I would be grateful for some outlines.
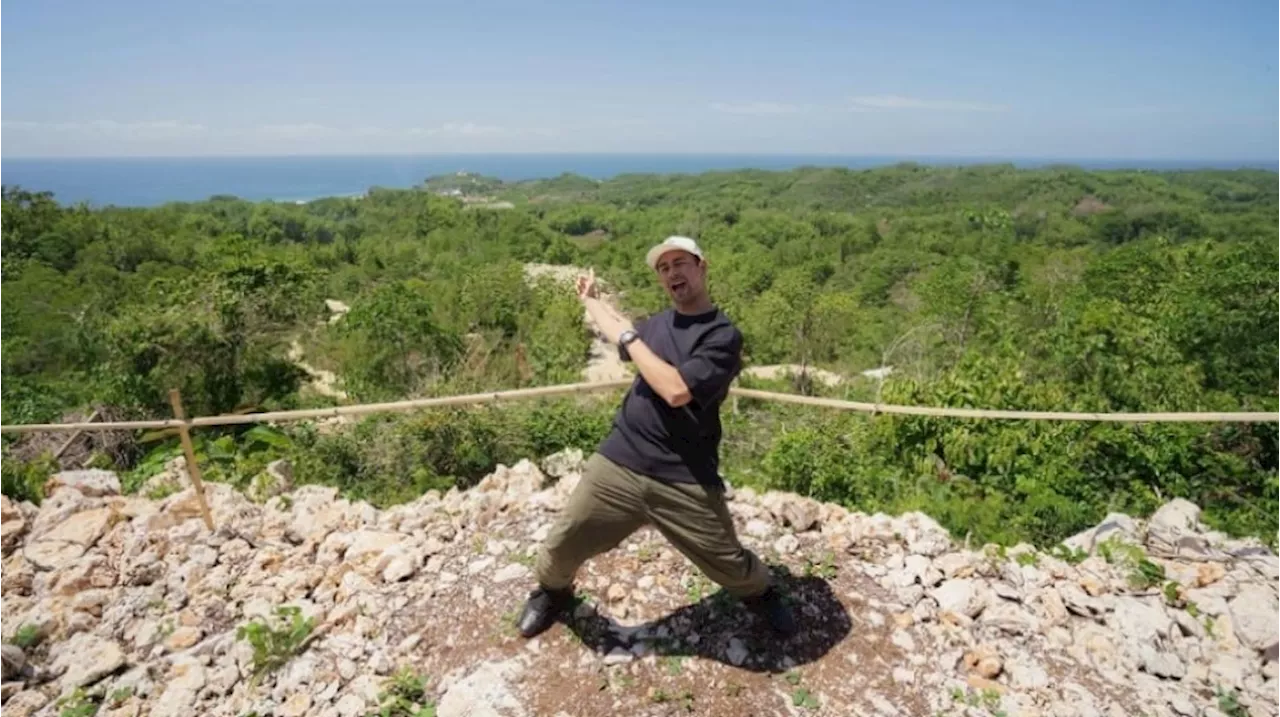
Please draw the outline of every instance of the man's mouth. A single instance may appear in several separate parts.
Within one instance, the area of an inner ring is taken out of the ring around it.
[[[670,284],[670,289],[673,291],[677,291],[681,290],[686,286],[686,282],[682,281],[675,281]]]

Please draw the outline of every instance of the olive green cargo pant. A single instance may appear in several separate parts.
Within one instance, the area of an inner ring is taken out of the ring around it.
[[[770,577],[765,565],[739,542],[723,492],[694,484],[670,484],[633,472],[596,453],[587,460],[582,476],[541,549],[536,566],[536,578],[543,587],[559,590],[570,586],[579,567],[589,558],[612,549],[643,525],[650,524],[712,580],[736,597],[751,597],[767,589]]]

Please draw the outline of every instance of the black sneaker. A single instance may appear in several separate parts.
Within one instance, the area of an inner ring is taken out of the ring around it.
[[[767,623],[771,629],[785,639],[797,633],[797,626],[790,608],[785,603],[782,596],[772,585],[764,593],[743,600],[744,605],[752,612]]]
[[[549,628],[566,609],[572,606],[574,596],[571,589],[559,590],[552,590],[539,586],[529,596],[517,621],[517,629],[524,638],[534,637]]]

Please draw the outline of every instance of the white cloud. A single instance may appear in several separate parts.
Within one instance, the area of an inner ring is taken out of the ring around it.
[[[766,116],[803,113],[809,109],[805,106],[785,103],[769,102],[727,103],[716,102],[709,105],[713,110],[728,114],[755,116]]]
[[[283,139],[309,139],[330,136],[339,133],[339,130],[333,127],[311,122],[299,123],[271,124],[258,126],[257,132],[271,137]]]
[[[851,98],[848,109],[855,111],[880,110],[916,110],[962,112],[1002,112],[1007,110],[1008,106],[979,102],[944,100],[932,100],[892,95],[877,95],[875,96],[858,96]]]
[[[99,121],[94,123],[94,129],[106,135],[138,139],[157,139],[186,137],[204,134],[208,129],[201,124],[165,120],[163,121],[150,121],[121,123],[109,121]]]
[[[409,133],[415,135],[455,137],[475,137],[514,136],[520,134],[520,130],[494,125],[486,125],[467,121],[469,122],[450,122],[438,126],[422,128],[412,128]]]
[[[3,128],[24,131],[91,134],[119,137],[131,137],[143,139],[188,136],[206,132],[207,128],[201,124],[169,120],[124,122],[102,119],[83,122],[41,122],[4,120]]]
[[[449,138],[503,138],[533,136],[553,136],[555,132],[547,129],[529,128],[516,128],[503,126],[482,124],[468,121],[466,122],[449,122],[441,125],[429,127],[417,127],[409,129],[406,133],[410,136],[442,137]]]
[[[462,122],[460,123],[448,123],[428,130],[428,135],[459,136],[471,137],[476,136],[509,136],[518,132],[505,127],[490,125],[484,125],[472,122]]]
[[[941,112],[1002,112],[1008,110],[1007,106],[980,102],[945,100],[933,100],[893,95],[876,95],[872,96],[855,96],[844,104],[830,105],[818,105],[796,104],[764,101],[760,102],[728,103],[716,102],[709,105],[712,110],[727,114],[764,117],[768,116],[791,115],[814,112],[824,113],[837,112],[851,112],[862,113],[904,110],[917,110]]]

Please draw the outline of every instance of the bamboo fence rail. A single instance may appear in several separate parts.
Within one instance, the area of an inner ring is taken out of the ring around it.
[[[569,384],[512,390],[369,404],[360,404],[323,408],[196,417],[133,421],[1,425],[0,433],[111,431],[139,429],[192,428],[241,424],[283,422],[395,412],[405,412],[429,408],[503,402],[562,395],[590,393],[627,387],[633,379]],[[1113,413],[1011,410],[914,406],[851,401],[733,387],[729,393],[737,397],[877,414],[974,419],[1079,421],[1137,423],[1178,422],[1251,423],[1280,422],[1280,414],[1273,412],[1175,412]]]
[[[170,401],[175,417],[171,419],[116,422],[97,422],[95,413],[86,423],[3,425],[0,429],[4,433],[67,432],[73,433],[59,453],[83,432],[175,428],[180,436],[187,464],[187,471],[206,527],[212,531],[215,526],[205,495],[199,467],[190,437],[192,428],[258,423],[271,423],[394,412],[404,412],[437,407],[482,404],[619,389],[631,385],[632,379],[569,384],[515,390],[326,408],[222,415],[186,418],[178,389],[170,389]],[[734,387],[729,392],[736,397],[878,414],[975,419],[1083,421],[1138,423],[1169,422],[1280,422],[1280,414],[1263,412],[1110,413],[1026,411],[911,406],[850,401]]]

